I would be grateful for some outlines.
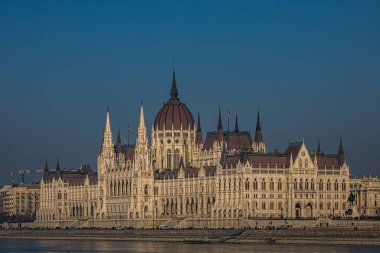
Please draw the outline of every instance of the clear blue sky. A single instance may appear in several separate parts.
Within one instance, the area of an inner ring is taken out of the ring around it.
[[[105,122],[106,106],[110,106],[112,126],[115,134],[119,123],[125,143],[128,123],[136,129],[140,99],[144,100],[147,123],[150,127],[161,105],[168,98],[171,79],[172,57],[176,60],[177,81],[181,98],[195,114],[200,110],[203,129],[210,131],[216,128],[218,104],[223,110],[225,127],[228,107],[232,113],[238,111],[241,129],[254,130],[257,110],[260,106],[264,138],[270,152],[276,148],[285,149],[289,141],[305,140],[310,149],[315,149],[318,138],[327,153],[336,153],[341,135],[352,175],[380,174],[378,158],[380,121],[379,113],[380,105],[380,1],[344,1],[94,1],[0,1],[0,155],[0,183],[10,183],[9,171],[20,169],[37,169],[43,167],[45,158],[49,160],[50,168],[54,168],[56,157],[60,157],[62,167],[77,167],[82,163],[90,163],[95,168]]]

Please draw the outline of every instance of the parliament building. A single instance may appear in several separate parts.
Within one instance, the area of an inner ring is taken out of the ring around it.
[[[350,181],[349,174],[341,139],[336,154],[325,154],[321,149],[319,143],[316,151],[312,151],[303,141],[290,143],[284,151],[267,152],[258,112],[254,137],[249,132],[240,130],[237,115],[233,131],[226,131],[223,127],[220,110],[215,131],[207,132],[204,139],[199,113],[195,121],[193,114],[179,98],[174,70],[169,99],[158,111],[153,124],[149,141],[145,121],[143,103],[141,107],[135,145],[126,145],[121,142],[119,129],[115,142],[111,127],[109,110],[107,110],[105,126],[100,150],[97,160],[97,172],[93,171],[89,165],[83,165],[77,170],[62,170],[58,162],[56,170],[49,170],[47,164],[40,185],[40,201],[36,223],[41,227],[118,226],[155,227],[163,225],[170,227],[186,227],[190,226],[213,227],[230,227],[249,226],[257,219],[310,219],[336,217],[345,217],[349,212]]]

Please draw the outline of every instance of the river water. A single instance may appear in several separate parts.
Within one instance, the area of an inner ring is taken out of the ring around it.
[[[89,252],[129,252],[169,253],[173,252],[186,253],[204,252],[205,253],[216,252],[221,253],[225,252],[232,253],[248,252],[261,253],[265,252],[282,253],[286,253],[290,252],[299,253],[305,252],[310,253],[324,253],[328,252],[339,253],[365,253],[380,252],[380,247],[362,247],[340,246],[323,246],[319,245],[315,246],[305,245],[267,245],[245,244],[193,244],[193,245],[174,242],[150,242],[128,241],[106,241],[76,240],[32,240],[10,239],[0,239],[0,252]]]

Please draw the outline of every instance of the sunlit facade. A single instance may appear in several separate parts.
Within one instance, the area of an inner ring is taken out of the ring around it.
[[[349,208],[348,198],[350,194],[349,168],[346,161],[341,140],[337,154],[325,154],[318,145],[317,151],[313,151],[302,141],[289,144],[285,151],[267,152],[263,136],[260,118],[258,113],[254,139],[247,131],[240,131],[237,117],[232,131],[224,131],[220,111],[219,112],[216,130],[203,137],[199,113],[196,123],[191,112],[179,98],[174,72],[169,99],[158,112],[151,130],[151,141],[149,142],[145,122],[143,105],[141,105],[136,145],[122,145],[119,131],[115,144],[110,122],[110,114],[107,110],[102,145],[98,156],[97,175],[88,167],[79,171],[55,172],[46,171],[41,183],[41,203],[37,218],[37,224],[51,226],[130,226],[153,227],[164,224],[175,227],[185,227],[195,220],[201,225],[207,227],[237,227],[236,219],[241,224],[249,225],[249,221],[264,218],[309,219],[335,217],[345,217]]]

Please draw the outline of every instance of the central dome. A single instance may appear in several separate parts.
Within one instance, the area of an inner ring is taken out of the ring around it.
[[[168,102],[166,102],[157,114],[154,123],[154,130],[181,130],[181,125],[183,130],[188,130],[186,129],[194,130],[194,125],[195,127],[193,115],[183,102],[182,103],[178,97],[178,92],[175,77],[175,73],[173,70],[173,78],[172,85],[170,93],[171,97]]]

